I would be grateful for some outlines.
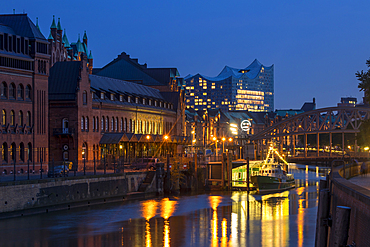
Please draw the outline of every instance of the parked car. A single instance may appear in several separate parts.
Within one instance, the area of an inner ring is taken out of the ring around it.
[[[50,169],[48,171],[48,177],[63,177],[65,173],[65,176],[68,176],[69,170],[69,169],[67,165],[56,165],[58,166],[50,167]]]
[[[156,165],[159,161],[159,159],[157,158],[139,158],[139,159],[132,163],[131,165],[131,169],[137,170],[142,169],[156,170]]]

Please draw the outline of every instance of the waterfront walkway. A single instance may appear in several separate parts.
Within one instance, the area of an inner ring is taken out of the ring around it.
[[[359,175],[349,179],[348,181],[359,186],[367,189],[370,190],[370,173],[368,173],[364,175]]]

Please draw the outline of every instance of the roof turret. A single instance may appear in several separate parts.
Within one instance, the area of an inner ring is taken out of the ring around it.
[[[41,31],[38,24],[38,17],[36,17],[36,26],[39,31]]]
[[[62,30],[60,22],[60,18],[58,18],[57,30],[59,31],[63,31]]]
[[[52,35],[51,30],[48,38],[48,40],[53,40],[54,39]]]
[[[50,28],[52,29],[53,28],[57,28],[55,21],[55,15],[53,15],[53,20]]]
[[[66,31],[64,28],[64,34],[63,35],[62,42],[64,43],[64,47],[66,48],[70,48],[71,47],[67,37],[66,35]]]
[[[93,59],[91,49],[90,52],[87,58],[89,59]]]
[[[86,29],[84,32],[83,40],[87,40],[88,38],[87,39]]]
[[[77,52],[84,52],[83,46],[80,39],[80,34],[79,34],[77,43],[76,44]]]

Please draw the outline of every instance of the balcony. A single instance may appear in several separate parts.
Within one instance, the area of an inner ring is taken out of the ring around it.
[[[53,131],[53,135],[74,135],[75,131],[74,128],[54,128]]]

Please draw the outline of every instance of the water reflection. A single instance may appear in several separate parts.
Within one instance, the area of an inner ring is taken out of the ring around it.
[[[6,238],[2,238],[2,246],[52,246],[56,243],[61,246],[209,246],[313,246],[315,227],[319,179],[326,175],[326,172],[311,166],[302,165],[289,167],[296,179],[296,188],[291,190],[278,193],[261,195],[244,192],[223,193],[221,192],[191,196],[182,196],[178,198],[169,198],[102,205],[66,211],[0,221],[0,230]]]

